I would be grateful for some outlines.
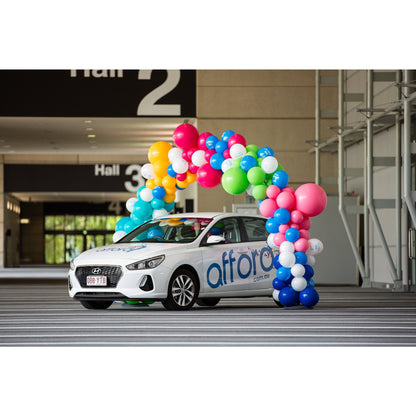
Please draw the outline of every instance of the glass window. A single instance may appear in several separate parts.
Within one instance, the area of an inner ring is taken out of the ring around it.
[[[241,242],[241,236],[237,218],[228,218],[217,221],[209,231],[206,237],[205,241],[209,236],[213,235],[222,236],[225,244],[233,243],[237,243]]]
[[[261,218],[255,218],[243,217],[242,220],[248,237],[248,241],[267,241],[268,233],[265,227],[266,220]]]
[[[74,216],[67,216],[69,215],[65,216],[65,231],[71,231],[75,229],[75,220]]]
[[[45,230],[54,230],[55,226],[54,220],[54,216],[45,216]]]

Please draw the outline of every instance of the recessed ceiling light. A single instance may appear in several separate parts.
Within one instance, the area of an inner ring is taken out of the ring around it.
[[[94,140],[89,140],[88,142],[91,144],[93,144],[98,143]]]
[[[91,127],[87,127],[86,130],[88,131],[92,131],[95,129]]]
[[[94,138],[97,136],[94,134],[90,134],[86,137],[90,138]]]
[[[92,121],[90,120],[86,120],[83,122],[88,123],[92,123]]]

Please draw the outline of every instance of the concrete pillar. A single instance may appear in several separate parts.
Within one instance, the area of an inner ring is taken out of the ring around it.
[[[0,154],[0,268],[4,267],[5,262],[4,239],[4,234],[5,226],[4,222],[5,216],[5,212],[6,206],[5,208],[4,187],[4,157]]]

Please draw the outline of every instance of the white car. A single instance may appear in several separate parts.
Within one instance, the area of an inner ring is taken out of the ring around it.
[[[160,301],[167,310],[185,310],[191,308],[196,301],[199,306],[215,306],[221,298],[230,297],[273,296],[273,252],[266,243],[268,233],[265,228],[266,219],[262,216],[222,213],[188,213],[167,216],[150,221],[140,226],[113,244],[88,250],[77,257],[71,262],[68,285],[70,297],[79,300],[84,307],[91,309],[106,309],[115,301]]]

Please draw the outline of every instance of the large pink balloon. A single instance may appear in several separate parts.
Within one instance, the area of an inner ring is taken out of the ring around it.
[[[212,168],[210,164],[206,163],[200,167],[197,172],[197,180],[200,185],[205,188],[213,188],[217,186],[221,183],[222,171]]]
[[[319,186],[315,184],[311,183],[307,183],[302,185],[295,191],[296,201],[295,209],[300,211],[310,217],[318,215],[325,209],[327,202],[327,196],[324,190]]]
[[[266,217],[271,218],[274,214],[277,208],[277,204],[276,204],[275,200],[267,198],[260,203],[260,205],[259,209],[261,214]]]
[[[180,125],[174,130],[173,137],[175,145],[180,148],[184,150],[188,150],[192,147],[198,147],[198,142],[199,134],[197,129],[193,125],[184,123]]]

